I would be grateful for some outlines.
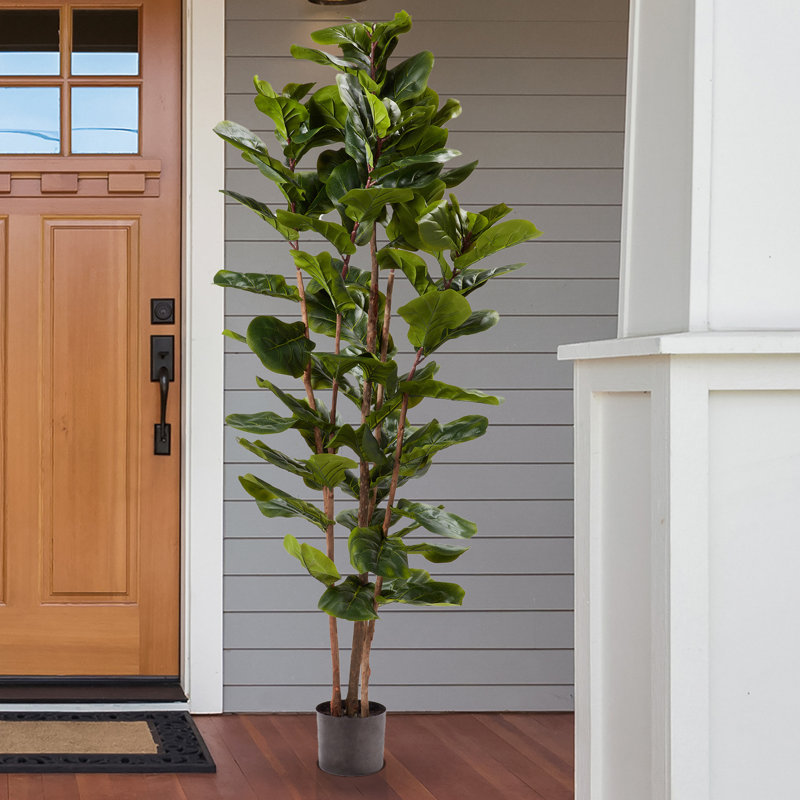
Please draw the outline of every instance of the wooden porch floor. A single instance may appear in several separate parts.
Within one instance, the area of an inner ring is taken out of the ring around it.
[[[217,775],[0,775],[0,800],[357,800],[573,800],[573,718],[571,714],[513,714],[390,715],[387,721],[386,766],[382,772],[366,778],[337,778],[316,769],[315,719],[312,715],[229,715],[195,718],[217,763]]]

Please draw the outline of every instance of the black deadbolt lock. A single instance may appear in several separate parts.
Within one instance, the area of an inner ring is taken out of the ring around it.
[[[151,301],[151,324],[174,324],[175,320],[175,301],[171,298],[153,298]]]

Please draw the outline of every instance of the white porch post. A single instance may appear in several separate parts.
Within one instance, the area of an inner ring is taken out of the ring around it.
[[[771,0],[755,5],[744,0],[632,0],[619,339],[560,348],[560,358],[575,360],[576,434],[576,800],[785,800],[800,797],[800,681],[800,248],[800,104],[798,100],[800,7],[796,0]]]

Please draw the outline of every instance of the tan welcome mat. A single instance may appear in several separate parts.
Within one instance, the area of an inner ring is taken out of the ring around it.
[[[214,772],[215,766],[209,752],[190,716],[185,712],[56,713],[37,712],[0,713],[0,772]]]

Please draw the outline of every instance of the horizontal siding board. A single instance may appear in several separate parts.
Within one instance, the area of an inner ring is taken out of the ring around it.
[[[430,685],[467,684],[479,685],[487,675],[493,675],[497,685],[510,684],[525,685],[534,674],[539,683],[570,683],[573,678],[573,655],[571,650],[415,650],[411,655],[416,669],[409,671],[402,653],[394,649],[384,649],[378,646],[378,641],[391,648],[391,637],[378,634],[371,653],[371,668],[384,684]],[[289,651],[267,650],[227,650],[224,655],[225,684],[229,686],[270,686],[277,675],[291,674],[297,685],[319,685],[330,674],[330,653],[326,650],[305,651],[299,654]],[[341,652],[341,674],[348,674],[350,651],[344,647]]]
[[[481,59],[480,63],[469,57],[437,59],[429,85],[441,94],[460,98],[477,95],[535,96],[611,96],[624,97],[626,89],[626,62],[624,58],[611,59],[532,58],[523,61],[513,58]],[[331,82],[331,69],[305,61],[298,61],[288,56],[288,42],[270,56],[229,57],[226,61],[226,90],[230,97],[242,94],[252,98],[252,78],[257,74],[279,87],[291,82],[314,82],[325,85]]]
[[[450,401],[429,399],[425,401],[425,408],[432,418],[449,419],[469,413],[483,413],[490,410],[492,422],[498,424],[571,424],[573,416],[573,400],[571,390],[511,390],[505,389],[503,395],[506,401],[498,407],[486,407],[462,404],[457,407]],[[287,408],[266,389],[227,390],[225,394],[225,413],[253,413],[264,410],[285,414]],[[327,403],[326,392],[318,395]],[[302,392],[293,391],[294,396],[302,396]]]
[[[498,324],[474,338],[470,336],[459,337],[448,342],[442,351],[446,353],[472,353],[478,350],[487,353],[499,354],[519,352],[555,353],[559,345],[573,342],[597,340],[612,338],[616,335],[616,318],[611,316],[510,316],[504,315]],[[391,332],[400,355],[412,355],[412,347],[406,338],[408,326],[402,318],[392,317]],[[226,327],[243,333],[254,313],[233,314],[226,317]],[[282,312],[295,310],[295,314],[276,313],[274,307],[267,311],[265,302],[258,313],[270,313],[288,322],[299,319],[299,305],[282,305]],[[226,337],[225,342],[225,352],[250,352],[246,344]],[[331,340],[321,335],[311,333],[318,350],[328,350]],[[483,296],[475,293],[470,299]]]
[[[411,556],[412,566],[425,569],[437,575],[458,575],[478,571],[493,575],[518,575],[524,573],[537,576],[550,575],[567,576],[572,573],[573,548],[572,540],[564,538],[477,538],[463,542],[471,548],[456,561],[444,564],[432,564],[419,556]],[[294,575],[307,577],[307,573],[297,560],[285,552],[281,539],[232,539],[225,542],[224,557],[225,576],[258,575],[268,576],[281,575]],[[350,569],[347,560],[347,537],[343,526],[338,526],[337,549],[340,567]],[[442,541],[440,537],[422,531],[406,538],[408,542]],[[309,536],[309,528],[298,540],[319,547],[321,537]],[[543,589],[548,590],[553,587],[546,582]],[[571,607],[571,595],[568,599],[567,608]],[[306,584],[306,591],[312,588],[310,584]]]
[[[373,678],[369,686],[374,689],[369,698],[379,700],[391,711],[399,712],[424,711],[434,712],[447,711],[479,712],[484,711],[522,711],[565,712],[573,710],[574,694],[572,685],[492,685],[484,684],[473,686],[383,686]],[[310,712],[318,703],[328,699],[329,687],[325,685],[311,687],[290,685],[286,686],[256,687],[225,687],[223,702],[227,712]],[[391,721],[387,721],[389,736],[391,729]]]
[[[475,440],[446,449],[437,454],[435,463],[471,463],[478,464],[535,462],[540,463],[571,463],[573,455],[573,438],[571,426],[500,426],[490,425],[485,435]],[[307,458],[310,452],[304,440],[293,430],[281,434],[259,437],[228,428],[225,433],[225,462],[244,465],[260,463],[257,456],[237,443],[238,436],[252,440],[258,438],[264,439],[271,447],[279,449],[294,458]],[[352,457],[352,451],[344,447],[341,453]]]
[[[542,233],[541,241],[575,242],[579,241],[620,242],[621,212],[619,206],[603,205],[576,205],[572,206],[558,206],[518,207],[515,214],[509,217],[532,218]],[[225,210],[227,237],[231,241],[279,241],[278,237],[273,228],[266,223],[262,223],[247,209],[239,205],[228,205]],[[464,207],[470,211],[477,211],[488,206],[488,202]],[[510,254],[516,258],[516,250]]]
[[[492,94],[488,95],[470,95],[464,101],[461,115],[446,124],[454,136],[464,133],[491,132],[504,138],[513,132],[524,133],[533,143],[549,141],[550,132],[569,132],[587,142],[604,141],[593,137],[598,132],[619,134],[624,130],[625,98],[620,96],[514,96]],[[225,115],[263,136],[268,145],[274,147],[274,139],[270,140],[273,123],[254,106],[253,92],[249,91],[251,76],[242,78],[241,94],[228,95]],[[240,163],[241,159],[237,151],[227,147],[226,154],[229,164]],[[472,149],[462,148],[468,156]],[[465,88],[470,85],[465,80]]]
[[[578,20],[594,19],[626,21],[628,9],[626,0],[504,0],[489,7],[481,3],[472,3],[461,0],[436,0],[435,4],[426,0],[404,0],[403,6],[417,23],[430,20],[446,20],[456,18],[467,20],[482,21],[486,19],[515,21]],[[346,6],[322,6],[290,0],[269,0],[270,18],[285,20],[312,20],[321,26],[351,19],[354,15],[361,20],[379,21],[391,18],[398,8],[397,0],[367,0],[355,10]],[[226,11],[228,20],[262,19],[264,15],[264,0],[227,0]]]
[[[506,275],[494,279],[468,298],[476,308],[490,308],[499,309],[501,315],[532,315],[545,314],[553,316],[576,315],[584,316],[615,315],[618,305],[618,285],[616,280],[599,281],[588,279],[561,280],[557,279],[533,279]],[[269,314],[290,314],[298,307],[286,301],[237,290],[230,290],[227,304],[228,312],[246,315]],[[414,292],[404,279],[397,279],[393,303],[396,308],[414,298]],[[506,255],[506,263],[513,262],[514,251]],[[510,372],[513,368],[513,364],[510,360],[507,365]],[[354,266],[365,267],[358,261],[354,261]],[[231,303],[237,303],[235,312],[231,307]],[[441,355],[437,353],[435,360],[440,361]],[[524,274],[523,269],[513,275]]]
[[[478,26],[473,21],[457,19],[446,20],[432,20],[414,27],[411,32],[401,37],[394,55],[399,60],[422,50],[434,51],[438,60],[462,56],[467,51],[473,59],[505,57],[528,58],[625,58],[627,50],[627,24],[623,21],[516,21],[512,26],[504,21],[485,20]],[[293,42],[308,47],[311,33],[319,27],[311,21],[251,20],[229,20],[226,31],[228,56],[285,55]],[[332,48],[322,47],[333,52],[339,52]]]
[[[529,171],[522,169],[478,169],[457,191],[459,201],[466,205],[480,204],[484,207],[502,202],[512,205],[618,205],[621,194],[622,173],[620,169],[540,169]],[[282,203],[282,196],[273,182],[264,178],[258,170],[246,166],[227,169],[226,185],[229,189],[248,196],[254,196],[271,205]],[[229,199],[227,204],[236,207],[236,201]]]
[[[489,537],[571,537],[573,529],[573,503],[568,500],[518,500],[499,504],[464,499],[448,504],[448,510],[471,520],[478,525],[478,538]],[[225,502],[225,527],[228,537],[242,537],[282,539],[287,533],[300,537],[309,535],[308,523],[297,519],[277,519],[263,517],[253,500],[247,500]],[[337,510],[347,507],[344,503],[339,503]]]
[[[510,498],[549,499],[573,499],[572,465],[504,464],[492,464],[483,466],[452,464],[439,464],[422,479],[411,482],[399,490],[399,495],[411,497],[419,501],[467,499],[471,497],[486,500],[501,500]],[[315,500],[319,497],[302,485],[299,478],[269,465],[254,464],[249,472],[306,500]],[[242,471],[239,466],[230,464],[225,467],[226,499],[244,499],[248,497],[236,478]]]
[[[454,581],[461,585],[466,592],[462,608],[474,611],[530,610],[540,611],[566,611],[573,607],[573,580],[571,575],[505,575],[501,577],[489,575],[453,575],[432,569],[428,571],[436,577]],[[291,576],[229,576],[224,579],[225,607],[231,611],[299,612],[316,610],[318,601],[325,588],[308,575]],[[384,618],[391,614],[404,612],[392,608],[381,612]],[[428,613],[429,609],[421,607],[422,613]]]
[[[525,262],[526,266],[520,274],[528,278],[572,279],[581,278],[604,279],[617,279],[619,270],[619,245],[615,242],[550,242],[539,239],[532,242],[520,245],[508,252],[501,252],[481,262],[481,266],[499,266],[514,261]],[[289,267],[293,265],[285,242],[254,242],[228,241],[226,245],[225,266],[231,270],[245,272],[251,271],[275,272],[290,276]],[[237,311],[243,294],[239,292],[229,292],[226,296],[227,313],[249,313]],[[315,243],[303,240],[303,248],[311,252],[318,252],[324,248],[322,242]]]
[[[392,607],[384,613],[375,637],[391,637],[392,646],[399,649],[434,648],[504,649],[526,647],[545,649],[573,648],[573,611],[502,611],[480,612],[462,608],[402,608]],[[328,641],[328,617],[318,611],[290,613],[250,612],[245,613],[226,611],[224,637],[226,648],[249,648],[300,649],[324,646]],[[340,641],[349,642],[352,634],[350,624],[340,621]]]

